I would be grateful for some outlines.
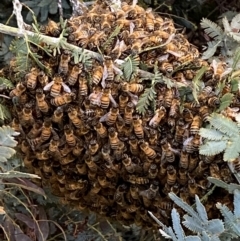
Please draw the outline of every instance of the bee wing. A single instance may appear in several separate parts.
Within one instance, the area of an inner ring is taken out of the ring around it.
[[[43,90],[45,91],[49,91],[54,83],[54,81],[49,82],[47,85],[44,86]]]
[[[123,74],[122,70],[117,67],[114,65],[113,64],[113,69],[115,73],[115,74],[122,75],[123,75]]]
[[[110,93],[110,97],[109,95],[110,99],[110,101],[111,101],[113,106],[115,107],[119,106],[118,105]]]
[[[131,102],[136,106],[138,102],[138,98],[139,99],[137,95],[135,95],[128,91],[129,92],[127,92],[131,99]]]
[[[132,34],[135,27],[134,23],[132,22],[130,22],[130,29],[129,33]]]
[[[228,68],[221,74],[221,78],[222,78],[226,75],[230,73],[233,69],[232,68]]]
[[[104,63],[103,74],[101,84],[104,89],[106,86],[106,82],[105,81],[108,76],[108,73],[106,65]]]
[[[214,59],[213,58],[212,65],[211,63],[214,73],[215,74],[216,74],[218,65],[217,61]]]
[[[183,53],[180,53],[170,50],[165,51],[175,56],[176,57],[182,57],[183,55]]]
[[[134,7],[137,5],[138,1],[139,0],[133,0],[132,5]]]
[[[68,93],[71,93],[71,89],[64,83],[62,83],[63,90]]]
[[[104,122],[108,119],[109,113],[110,112],[107,113],[100,118],[99,121],[100,122]]]
[[[156,114],[150,119],[149,124],[149,126],[152,126],[154,122],[157,117],[157,114]]]

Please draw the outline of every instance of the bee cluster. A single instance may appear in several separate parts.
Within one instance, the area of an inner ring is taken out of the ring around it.
[[[51,76],[34,66],[9,94],[16,101],[13,111],[14,117],[10,125],[20,133],[19,146],[24,156],[24,164],[32,172],[42,177],[42,185],[50,185],[54,193],[70,204],[81,210],[90,210],[118,220],[125,224],[134,223],[138,225],[154,225],[147,211],[152,211],[162,222],[166,223],[173,205],[167,195],[171,190],[188,203],[193,203],[195,193],[202,197],[212,186],[207,180],[207,176],[212,176],[228,182],[232,180],[231,173],[221,155],[211,156],[200,156],[198,151],[201,140],[199,129],[207,120],[208,115],[220,105],[219,96],[215,90],[217,85],[224,77],[226,66],[222,63],[216,63],[212,66],[200,59],[197,48],[190,44],[181,33],[177,33],[172,20],[161,17],[150,10],[123,2],[121,9],[114,11],[104,2],[100,4],[97,2],[92,9],[80,16],[73,17],[67,22],[68,42],[93,51],[100,50],[105,57],[103,63],[93,59],[92,67],[80,62],[75,64],[70,52],[62,50],[61,54],[53,58],[44,56],[44,65],[51,69]],[[151,71],[156,64],[159,71],[173,80],[190,86],[198,68],[204,65],[207,69],[203,77],[205,86],[198,96],[199,104],[187,99],[182,104],[179,92],[176,87],[167,88],[166,84],[158,83],[153,87],[156,94],[155,107],[150,106],[146,113],[137,113],[136,106],[150,80],[142,80],[139,72],[135,73],[130,81],[125,80],[120,68],[115,62],[116,59],[121,60],[130,55],[137,57],[146,70]],[[50,21],[44,32],[51,36],[59,36],[61,29],[57,23]],[[190,62],[195,68],[176,71],[179,66]],[[109,43],[105,44],[118,26],[120,30]],[[228,92],[230,87],[225,86],[221,94]],[[232,107],[237,106],[238,101],[237,96]]]

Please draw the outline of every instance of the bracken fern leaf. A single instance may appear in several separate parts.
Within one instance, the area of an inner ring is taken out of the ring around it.
[[[128,56],[125,60],[123,64],[122,65],[124,76],[126,81],[130,81],[130,80],[132,77],[136,72],[139,65],[139,60],[138,56]]]
[[[229,141],[228,141],[226,149],[224,153],[223,159],[225,160],[223,161],[227,161],[234,160],[239,156],[240,152],[240,144],[239,146],[240,140],[240,136],[238,136],[234,138]]]
[[[225,150],[227,146],[227,141],[225,140],[221,140],[223,141],[208,141],[204,144],[200,146],[199,153],[202,155],[210,156],[218,154]]]
[[[174,232],[175,232],[178,239],[179,240],[184,240],[184,232],[181,225],[180,220],[180,216],[176,209],[174,208],[173,207],[171,214],[173,225]]]
[[[222,29],[215,23],[208,19],[204,18],[201,21],[201,26],[204,30],[207,35],[216,40],[220,40],[221,41],[223,39],[224,35],[224,33]]]
[[[156,93],[154,89],[151,87],[152,88],[147,88],[145,89],[143,94],[141,95],[139,100],[136,106],[136,109],[138,113],[143,114],[144,114],[150,105],[153,100],[154,102],[155,96],[156,98]]]
[[[9,80],[3,77],[0,77],[0,88],[6,89],[10,89],[14,87],[13,83]]]
[[[218,130],[205,128],[201,128],[199,132],[199,133],[202,137],[207,139],[210,140],[218,141],[224,139],[225,135],[220,131]]]

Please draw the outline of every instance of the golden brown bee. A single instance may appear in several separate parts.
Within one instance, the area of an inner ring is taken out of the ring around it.
[[[163,62],[162,64],[161,62],[160,69],[163,73],[170,74],[173,72],[173,65],[172,64],[167,62]]]
[[[153,201],[157,195],[159,188],[159,186],[157,185],[151,184],[149,188],[150,189],[148,189],[144,191],[140,191],[139,195],[142,196],[143,200],[143,203],[145,207],[149,207],[151,206]]]
[[[116,149],[118,148],[118,145],[120,141],[118,137],[118,133],[116,131],[114,127],[110,127],[108,130],[108,133],[109,141],[111,149],[115,150]]]
[[[59,36],[61,32],[60,28],[58,24],[59,23],[54,22],[54,21],[49,19],[48,22],[49,23],[45,26],[41,26],[43,27],[39,30],[41,31],[45,33],[45,34],[49,34],[55,37]]]
[[[136,39],[138,40],[135,40],[133,44],[131,46],[131,52],[133,55],[137,55],[138,54],[142,51],[142,47],[144,43],[145,42],[141,41],[141,39]]]
[[[187,183],[188,179],[187,173],[187,169],[186,169],[182,167],[181,166],[178,172],[179,177],[178,179],[178,183],[183,186]]]
[[[154,159],[156,157],[156,153],[155,150],[154,150],[150,147],[149,146],[148,142],[143,141],[145,140],[140,140],[139,143],[139,145],[141,149],[145,154],[146,156],[152,159]]]
[[[27,135],[28,138],[33,139],[39,136],[42,130],[41,127],[42,129],[42,122],[40,121],[35,121],[32,128],[30,130]]]
[[[209,167],[210,175],[212,177],[219,179],[221,179],[219,166],[218,165],[217,163],[211,163]]]
[[[19,116],[19,120],[21,125],[25,127],[26,126],[32,125],[34,122],[34,120],[32,112],[32,105],[27,103],[23,109],[22,112],[21,116]]]
[[[77,82],[79,74],[81,74],[83,68],[83,64],[81,63],[77,63],[79,64],[74,65],[70,72],[68,76],[68,80],[67,81],[71,87],[72,86],[75,85],[76,81]]]
[[[109,88],[105,88],[104,90],[103,88],[102,94],[100,98],[100,104],[101,108],[106,109],[109,107],[111,101],[116,108],[117,106],[117,104],[113,98],[111,94],[111,89]]]
[[[72,153],[68,153],[68,154],[64,156],[59,160],[61,165],[66,165],[74,161],[75,160],[75,156],[72,155]]]
[[[44,113],[47,113],[49,110],[49,106],[45,99],[45,93],[44,95],[42,88],[41,90],[40,88],[36,90],[36,99],[37,105],[40,111]]]
[[[92,79],[93,84],[98,85],[98,84],[101,80],[103,76],[103,67],[100,65],[98,65],[98,66],[94,68],[93,72]]]
[[[105,40],[106,42],[106,35],[104,31],[97,31],[88,39],[88,43],[87,43],[89,48],[91,49],[92,48],[100,45],[104,43]]]
[[[124,166],[128,173],[132,173],[131,174],[135,172],[137,167],[137,166],[136,164],[132,162],[131,158],[126,154],[123,154],[122,157],[122,162]]]
[[[133,135],[132,134],[129,138],[129,141],[128,142],[130,146],[130,150],[131,154],[137,156],[139,153],[138,141],[136,137]]]
[[[65,125],[64,128],[64,135],[66,139],[67,144],[71,147],[74,147],[76,145],[77,139],[73,132],[73,130],[69,125]]]
[[[61,126],[63,125],[63,109],[61,107],[57,107],[52,116],[52,122],[57,123]]]
[[[202,102],[206,102],[209,96],[211,96],[212,92],[212,88],[211,86],[207,86],[203,88],[201,92],[198,96],[198,98],[199,102],[204,101]]]
[[[79,28],[74,32],[70,34],[69,33],[68,40],[71,42],[75,41],[79,41],[80,39],[80,43],[81,41],[82,45],[87,43],[86,42],[88,39],[90,35],[87,30],[86,30],[82,27],[83,28]]]
[[[89,151],[90,155],[95,155],[99,149],[99,145],[96,140],[97,139],[91,139],[89,145]]]
[[[26,81],[26,85],[28,89],[33,90],[35,89],[37,85],[37,81],[39,70],[36,68],[32,68],[30,71],[30,73],[26,74],[25,79]]]
[[[161,142],[162,154],[165,158],[166,161],[170,163],[173,163],[175,160],[175,155],[171,146],[169,142],[165,139],[164,138]]]
[[[196,167],[198,165],[199,159],[198,153],[192,153],[194,154],[190,154],[189,159],[189,164],[188,168],[189,172],[192,172]]]
[[[97,132],[100,138],[106,138],[108,134],[106,127],[100,122],[98,122],[94,127],[94,128]]]
[[[129,91],[133,93],[137,93],[142,92],[144,87],[143,86],[143,85],[135,83],[130,83],[130,84],[126,82],[122,83],[122,89],[124,92],[128,92]]]
[[[199,115],[195,115],[193,118],[193,120],[190,126],[190,133],[193,134],[198,134],[199,130],[200,126],[201,128],[202,122],[201,117]]]
[[[167,167],[167,183],[169,186],[173,186],[175,184],[177,177],[176,173],[176,169],[173,167],[175,166],[169,165]]]
[[[207,101],[209,107],[211,107],[218,108],[220,105],[220,99],[216,96],[212,96],[214,97],[210,97]]]
[[[108,113],[101,117],[99,121],[101,122],[105,121],[108,126],[110,126],[114,125],[116,121],[119,114],[119,109],[115,107],[112,107]]]
[[[35,152],[35,157],[39,160],[44,161],[49,160],[50,156],[48,150],[44,150],[41,152]]]
[[[58,74],[62,74],[62,72],[65,76],[68,72],[68,68],[69,70],[68,64],[70,60],[71,57],[69,52],[68,51],[64,51],[61,55],[59,64],[58,69]]]
[[[43,123],[43,125],[41,129],[42,129],[40,137],[42,142],[44,142],[48,140],[51,136],[52,132],[52,126],[51,119],[47,118],[49,119],[45,119]]]
[[[179,164],[179,167],[184,169],[188,169],[189,161],[189,155],[186,151],[182,150],[181,152]]]
[[[151,8],[148,8],[146,11],[146,29],[149,31],[154,31],[154,24],[155,18],[154,13],[153,13]]]
[[[148,178],[151,179],[155,179],[157,177],[158,173],[158,169],[156,164],[151,164],[148,171]]]
[[[138,115],[134,115],[136,116],[133,116],[133,126],[134,132],[139,139],[143,139],[144,137],[144,132],[142,124],[142,120],[140,119]]]
[[[27,141],[25,140],[23,140],[20,147],[21,151],[25,154],[28,154],[30,151],[30,147]]]
[[[62,95],[57,96],[54,98],[50,100],[50,103],[55,106],[59,106],[58,107],[63,105],[71,103],[76,97],[76,95],[75,94],[71,92],[72,93],[65,93]]]
[[[39,83],[40,83],[42,88],[46,85],[48,84],[48,77],[45,73],[44,71],[40,71],[38,74],[37,79]]]
[[[9,96],[12,98],[15,96],[19,97],[22,93],[26,91],[26,86],[22,83],[24,82],[18,82],[15,88],[10,92]]]
[[[199,110],[199,113],[202,118],[202,119],[204,122],[208,121],[208,118],[210,114],[210,110],[208,106],[201,106]]]
[[[82,125],[83,124],[81,118],[79,117],[78,112],[75,107],[72,107],[72,106],[68,108],[68,116],[70,120],[71,120],[73,124],[76,128],[80,128]]]
[[[60,95],[61,93],[62,88],[63,86],[63,90],[68,93],[71,93],[71,89],[64,83],[62,77],[58,74],[56,74],[51,82],[44,86],[43,90],[48,91],[50,90],[50,94],[52,97],[56,97]]]
[[[125,107],[126,107],[129,100],[129,97],[127,93],[123,92],[119,95],[119,112],[122,113],[124,112]]]
[[[188,182],[188,186],[189,196],[191,197],[195,197],[195,194],[198,194],[199,190],[197,185],[195,179],[189,179]]]
[[[155,115],[153,116],[149,122],[149,126],[154,127],[152,128],[157,128],[162,119],[164,118],[166,114],[166,110],[165,107],[162,106],[155,111]]]

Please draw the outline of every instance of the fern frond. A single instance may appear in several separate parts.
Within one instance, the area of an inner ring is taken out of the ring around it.
[[[123,64],[120,66],[122,67],[124,76],[126,81],[130,81],[130,78],[131,80],[133,74],[136,73],[137,69],[139,65],[139,60],[138,56],[128,56],[125,60]]]
[[[13,83],[9,80],[3,77],[0,77],[0,88],[3,89],[10,89],[14,87]]]
[[[204,48],[205,51],[202,53],[202,57],[200,58],[204,59],[208,59],[212,57],[215,53],[217,49],[217,47],[218,47],[222,46],[222,42],[220,40],[218,41],[211,41],[207,42],[207,47]]]
[[[239,220],[240,216],[240,190],[236,190],[238,189],[234,190],[234,203],[233,201],[234,205],[234,214]]]
[[[173,225],[174,232],[175,232],[178,239],[179,240],[184,240],[184,237],[185,235],[180,222],[180,216],[176,209],[174,208],[173,207],[171,214]]]
[[[0,104],[0,119],[3,120],[7,119],[11,119],[11,114],[9,110],[6,105],[5,105],[1,103]]]
[[[211,234],[213,234],[210,236],[214,236],[214,234],[218,234],[219,235],[224,232],[224,226],[222,220],[218,219],[212,219],[210,220],[209,220],[206,227],[206,231]],[[216,238],[220,239],[217,237],[216,237]]]
[[[201,203],[199,198],[196,194],[195,197],[196,209],[198,213],[200,218],[201,218],[204,223],[208,222],[208,218],[206,210],[202,203]]]
[[[235,51],[235,53],[233,57],[233,61],[232,66],[233,70],[236,70],[236,68],[238,65],[240,61],[240,47],[238,47]]]
[[[226,149],[227,145],[227,141],[225,140],[221,140],[223,141],[208,141],[204,144],[200,146],[199,152],[201,155],[212,156],[218,154],[222,152]]]
[[[156,91],[151,87],[152,88],[147,88],[145,89],[143,94],[140,97],[136,106],[136,109],[139,114],[144,114],[150,105],[153,100],[155,99],[156,95]]]
[[[220,106],[217,110],[217,112],[219,112],[223,110],[229,106],[230,106],[231,103],[233,99],[234,95],[230,93],[227,93],[223,95],[220,99]]]
[[[231,28],[234,29],[240,30],[240,14],[236,14],[232,19],[231,24]]]
[[[112,46],[113,40],[114,42],[114,37],[116,37],[119,33],[122,27],[120,26],[116,26],[115,30],[114,30],[108,38],[106,42],[102,45],[102,48],[105,49],[110,45]]]
[[[233,136],[231,137],[238,136],[239,134],[239,132],[237,124],[233,122],[233,121],[228,118],[227,118],[220,114],[214,113],[209,117],[209,121],[212,126],[218,130],[219,130],[223,133],[229,136]]]
[[[189,235],[191,236],[187,236],[185,239],[185,241],[201,241],[200,237],[196,236],[195,236]],[[203,241],[203,240],[202,239],[202,241]]]
[[[190,230],[195,233],[202,233],[200,232],[204,231],[204,227],[202,226],[201,222],[196,221],[195,218],[192,217],[188,215],[184,215],[184,217],[183,215],[184,221],[182,222],[184,226]]]
[[[181,199],[173,193],[171,191],[168,195],[173,202],[180,207],[194,218],[197,222],[201,223],[201,220],[198,215],[194,210],[194,209]]]
[[[193,79],[192,82],[193,85],[192,94],[196,102],[199,103],[198,100],[197,96],[198,92],[202,89],[204,84],[203,83],[201,80],[202,77],[206,70],[206,67],[204,66],[199,70],[198,69],[197,73]]]
[[[228,141],[226,149],[223,156],[224,161],[229,161],[234,160],[239,156],[240,152],[240,144],[239,146],[240,140],[240,136],[238,136],[232,139],[230,140],[232,141]]]
[[[42,178],[37,175],[28,173],[27,173],[16,171],[11,170],[11,171],[6,172],[2,173],[0,173],[0,178],[6,178],[4,179],[13,178],[36,178],[40,179]]]
[[[232,30],[227,18],[226,19],[226,15],[222,20],[223,25],[225,33],[226,32],[227,33],[232,31]]]
[[[222,41],[224,34],[223,30],[215,23],[208,19],[204,18],[201,21],[201,26],[204,30],[207,35],[212,38],[216,40],[218,40]]]
[[[201,128],[199,132],[199,133],[202,137],[207,139],[210,140],[219,141],[224,139],[225,135],[221,132],[217,130],[213,129],[203,128]]]

